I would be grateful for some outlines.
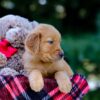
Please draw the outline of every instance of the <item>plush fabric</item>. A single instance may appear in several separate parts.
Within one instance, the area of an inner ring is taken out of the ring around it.
[[[6,60],[6,64],[2,64],[1,66],[1,62],[0,65],[1,67],[2,65],[2,68],[6,67],[7,68],[11,68],[15,70],[16,71],[20,72],[22,75],[24,72],[22,61],[22,56],[24,52],[24,43],[22,48],[20,47],[21,48],[16,48],[12,46],[9,42],[10,41],[8,41],[5,39],[4,39],[0,41],[0,54],[1,52],[4,56],[5,55],[6,58],[8,58],[3,60],[4,59],[0,59],[1,61],[0,62],[2,61],[3,62]]]
[[[26,18],[20,16],[14,15],[7,15],[0,18],[0,37],[1,39],[6,37],[6,32],[13,28],[19,27],[19,28],[23,29],[24,32],[24,29],[28,31],[32,30],[33,29],[33,25],[35,24],[30,24],[34,22],[33,21],[31,22]]]
[[[73,85],[72,89],[69,94],[62,93],[59,91],[56,81],[53,79],[44,79],[44,83],[45,83],[44,89],[37,93],[31,90],[31,87],[30,89],[28,81],[27,77],[26,77],[22,75],[15,75],[11,76],[7,75],[6,76],[4,75],[0,75],[0,100],[81,100],[85,94],[89,91],[89,87],[87,82],[84,76],[77,74],[75,74],[71,79],[72,85]]]
[[[25,75],[25,70],[24,72],[22,61],[22,56],[24,52],[24,41],[27,35],[33,31],[35,27],[39,24],[37,21],[30,21],[26,18],[16,15],[7,15],[0,18],[0,72],[3,68],[7,67],[5,68],[9,68],[13,69],[21,74],[23,74],[24,73]],[[6,39],[6,41],[4,40],[2,39]],[[17,53],[16,51],[17,48]]]
[[[4,66],[7,62],[7,58],[4,54],[0,52],[0,67]]]

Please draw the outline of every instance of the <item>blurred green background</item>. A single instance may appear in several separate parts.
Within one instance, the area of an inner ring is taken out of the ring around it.
[[[1,17],[8,14],[14,14],[22,16],[28,18],[30,21],[35,20],[41,23],[48,23],[53,25],[61,32],[62,36],[62,46],[64,50],[65,54],[65,58],[71,66],[75,72],[80,73],[86,76],[90,86],[90,91],[84,98],[84,100],[100,100],[100,0],[0,0],[0,17]]]

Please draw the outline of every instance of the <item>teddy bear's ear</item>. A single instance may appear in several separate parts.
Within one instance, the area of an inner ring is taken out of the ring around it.
[[[36,21],[32,21],[31,24],[33,29],[40,24]]]
[[[29,50],[33,53],[38,53],[39,52],[40,44],[41,37],[41,33],[32,33],[28,35],[25,40],[25,45],[27,49],[28,47],[28,51]]]

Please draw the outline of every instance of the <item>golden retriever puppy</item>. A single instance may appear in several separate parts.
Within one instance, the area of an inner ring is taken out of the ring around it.
[[[25,42],[25,52],[23,56],[24,66],[24,67],[28,73],[28,77],[30,85],[30,86],[35,92],[39,92],[44,86],[43,77],[45,77],[54,76],[54,77],[56,80],[59,87],[60,91],[66,93],[71,91],[72,85],[70,81],[69,77],[73,75],[73,73],[71,69],[68,64],[67,64],[63,58],[64,54],[63,51],[60,46],[61,39],[61,35],[60,34],[52,25],[44,24],[39,24],[34,30],[34,31],[27,36]]]

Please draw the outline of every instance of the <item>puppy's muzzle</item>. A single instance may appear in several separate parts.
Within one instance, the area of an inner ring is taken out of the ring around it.
[[[59,59],[63,58],[64,57],[64,53],[62,49],[58,49],[57,51],[56,49],[56,53]]]
[[[63,52],[59,52],[59,57],[62,58],[64,57],[64,53]]]

